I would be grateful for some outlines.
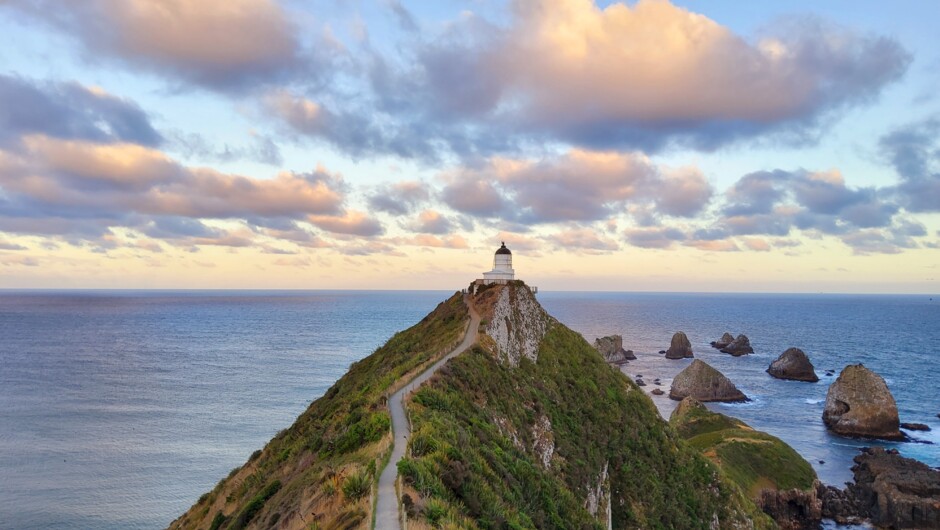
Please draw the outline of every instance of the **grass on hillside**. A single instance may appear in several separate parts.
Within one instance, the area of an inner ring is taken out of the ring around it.
[[[607,464],[611,480],[601,488],[609,488],[613,497],[613,524],[615,528],[708,528],[714,513],[724,522],[754,518],[758,528],[772,527],[772,522],[734,489],[719,482],[714,467],[679,437],[658,415],[651,401],[629,380],[608,365],[580,335],[555,323],[543,340],[537,364],[524,359],[516,369],[499,364],[493,353],[479,347],[450,361],[431,381],[416,393],[411,407],[414,429],[407,456],[398,466],[405,483],[418,499],[410,499],[413,518],[424,522],[461,528],[606,528],[603,512],[594,517],[584,508],[588,488],[598,488],[601,469]],[[543,468],[533,448],[536,442],[532,427],[544,416],[550,421],[555,450],[548,469]]]
[[[795,489],[810,491],[814,486],[816,475],[811,465],[786,443],[770,434],[754,430],[742,421],[709,410],[703,405],[699,404],[688,407],[681,406],[669,421],[691,445],[701,451],[718,464],[722,471],[753,499],[758,499],[762,489],[769,488],[784,490]]]
[[[439,358],[459,342],[470,318],[460,293],[456,293],[416,325],[393,336],[388,342],[366,358],[352,364],[348,372],[319,399],[313,402],[291,427],[281,432],[261,451],[254,454],[244,466],[237,468],[211,492],[205,495],[182,517],[171,524],[171,528],[202,529],[212,526],[216,530],[246,527],[266,528],[284,519],[308,517],[301,522],[320,528],[362,528],[367,523],[368,503],[377,475],[377,465],[387,453],[391,443],[390,422],[386,401],[394,385]],[[311,512],[319,515],[311,520]]]

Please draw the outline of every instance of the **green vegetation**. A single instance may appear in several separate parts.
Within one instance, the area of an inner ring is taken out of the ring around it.
[[[809,491],[813,488],[816,475],[810,464],[783,441],[769,434],[754,430],[742,421],[709,410],[703,405],[693,400],[685,400],[670,418],[670,422],[689,443],[715,461],[724,473],[728,477],[753,499],[757,499],[762,489],[778,489],[782,490],[797,489]]]
[[[301,506],[312,499],[323,519],[317,523],[324,528],[357,528],[365,524],[368,510],[364,508],[375,473],[377,463],[385,459],[390,438],[390,419],[385,400],[392,386],[444,354],[462,338],[469,316],[461,295],[457,293],[445,301],[416,325],[395,335],[371,355],[353,364],[350,369],[324,396],[312,403],[290,428],[280,432],[263,450],[254,452],[245,465],[235,470],[186,514],[172,524],[170,528],[218,530],[247,527],[264,527],[275,515],[280,522],[300,517]],[[342,496],[336,494],[341,487]]]
[[[500,364],[493,353],[478,347],[450,362],[416,394],[411,406],[414,428],[408,454],[398,467],[406,485],[422,499],[415,502],[417,517],[433,525],[449,524],[462,528],[601,528],[606,526],[606,498],[595,516],[585,509],[588,491],[608,487],[615,499],[612,514],[614,528],[707,528],[716,515],[724,526],[754,517],[758,528],[773,525],[732,487],[719,482],[715,468],[682,440],[658,415],[651,401],[632,382],[608,366],[582,336],[556,323],[542,341],[537,364],[524,359],[517,369]],[[547,470],[534,447],[544,447],[554,442],[554,451]],[[551,423],[550,434],[533,428],[545,418]],[[606,464],[610,481],[604,485],[601,474]]]

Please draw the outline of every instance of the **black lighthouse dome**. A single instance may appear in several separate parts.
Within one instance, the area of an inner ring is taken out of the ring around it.
[[[502,242],[501,248],[497,249],[497,250],[495,254],[498,255],[510,255],[512,254],[510,250],[506,247],[505,242]]]

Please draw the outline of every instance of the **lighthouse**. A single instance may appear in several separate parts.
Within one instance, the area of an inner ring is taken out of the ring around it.
[[[501,283],[514,279],[514,271],[512,267],[512,253],[506,246],[504,241],[496,251],[494,256],[493,269],[483,274],[485,283]]]

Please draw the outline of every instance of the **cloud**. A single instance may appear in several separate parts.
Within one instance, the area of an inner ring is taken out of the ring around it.
[[[242,89],[257,83],[270,84],[288,77],[314,73],[306,68],[307,57],[302,47],[298,29],[276,0],[201,0],[197,2],[186,0],[92,0],[62,3],[49,0],[7,0],[6,5],[45,21],[82,43],[93,54],[118,58],[131,67],[144,68],[185,81],[220,90]]]
[[[554,245],[556,249],[567,251],[594,253],[606,253],[619,250],[620,246],[617,242],[611,239],[598,235],[596,231],[586,228],[563,230],[545,238]]]
[[[709,150],[737,140],[766,136],[793,143],[814,141],[821,126],[849,107],[866,103],[905,73],[912,56],[892,38],[861,33],[813,18],[792,18],[769,25],[765,31],[748,39],[711,20],[662,0],[641,0],[633,6],[616,2],[602,9],[591,0],[514,0],[508,24],[494,24],[469,12],[445,25],[440,34],[419,42],[412,52],[415,62],[400,66],[379,56],[373,60],[370,78],[379,109],[395,121],[414,114],[452,133],[443,137],[451,149],[460,153],[462,142],[490,144],[490,130],[509,131],[514,138],[562,142],[595,149],[625,148],[655,151],[674,144]],[[482,147],[514,148],[513,141]]]
[[[0,240],[0,250],[18,251],[21,250],[29,250],[25,246],[3,240]]]
[[[644,248],[667,249],[672,247],[677,242],[685,241],[688,237],[680,230],[675,228],[659,227],[654,228],[635,228],[627,229],[624,233],[626,240],[633,246]]]
[[[454,209],[467,214],[486,218],[498,216],[510,221],[531,224],[577,221],[585,222],[604,219],[625,208],[627,204],[650,203],[663,215],[692,216],[701,211],[713,193],[710,185],[699,171],[691,168],[676,170],[656,166],[642,153],[632,152],[594,151],[573,149],[561,155],[547,156],[539,160],[494,157],[482,163],[463,167],[444,176],[447,181],[442,193],[444,201]]]
[[[902,181],[895,189],[907,210],[914,212],[940,212],[940,139],[940,118],[934,117],[901,127],[887,134],[880,139],[879,145],[884,156],[894,167]]]
[[[345,234],[361,236],[376,236],[384,233],[384,228],[378,220],[368,217],[365,213],[357,211],[351,210],[341,215],[312,215],[308,217],[309,221],[318,227],[331,232],[339,234]]]
[[[396,215],[404,215],[412,212],[421,204],[429,200],[431,196],[430,190],[425,183],[417,181],[403,181],[400,182],[382,185],[371,193],[368,198],[369,206],[374,210]]]
[[[100,89],[67,82],[39,82],[18,77],[0,74],[0,132],[0,147],[15,142],[23,135],[43,135],[55,138],[107,142],[129,142],[154,147],[164,140],[151,124],[148,116],[137,104],[110,94]]]
[[[453,223],[446,217],[434,210],[424,210],[419,214],[417,219],[408,225],[409,229],[415,232],[419,232],[427,234],[446,234],[451,232],[454,228]]]

